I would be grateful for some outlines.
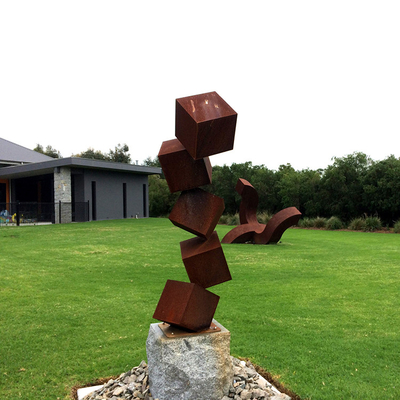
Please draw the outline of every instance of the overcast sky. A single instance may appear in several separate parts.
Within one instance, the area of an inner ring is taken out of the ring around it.
[[[252,161],[254,165],[264,164],[271,169],[278,169],[279,165],[289,163],[297,170],[323,168],[332,163],[332,157],[342,157],[357,151],[364,152],[375,160],[382,160],[391,154],[400,158],[400,2],[380,0],[290,1],[117,1],[57,1],[0,1],[0,137],[30,148],[38,143],[55,147],[65,157],[92,148],[106,152],[119,143],[127,143],[133,161],[156,156],[163,141],[174,138],[175,98],[215,91],[239,114],[233,151],[210,157],[212,165],[219,165]]]

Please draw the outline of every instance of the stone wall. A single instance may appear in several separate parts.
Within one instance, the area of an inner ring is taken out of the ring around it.
[[[59,167],[54,169],[54,191],[55,213],[55,223],[68,223],[72,222],[72,203],[71,180],[71,169],[67,167]],[[62,204],[61,211],[61,222],[60,217],[59,202],[68,204]]]

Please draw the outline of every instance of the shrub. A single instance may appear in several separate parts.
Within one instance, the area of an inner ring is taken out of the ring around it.
[[[354,230],[361,231],[365,230],[366,225],[365,218],[359,217],[360,218],[355,218],[350,222],[349,229]]]
[[[395,221],[394,228],[394,232],[396,233],[400,233],[400,221],[399,219],[396,223]]]
[[[267,212],[257,213],[257,219],[259,223],[263,224],[267,224],[272,217],[272,215]]]
[[[314,227],[314,219],[306,217],[299,220],[298,226],[302,228],[310,228]]]
[[[379,217],[367,217],[365,220],[365,226],[364,231],[368,231],[371,232],[376,230],[380,230],[382,227],[382,223]]]
[[[227,220],[227,224],[230,225],[239,225],[240,223],[240,221],[239,214],[237,213],[233,215],[229,215]]]
[[[330,230],[335,230],[340,229],[343,227],[343,223],[341,221],[338,217],[332,216],[333,217],[329,218],[326,224],[326,228]]]
[[[314,221],[314,226],[317,228],[325,228],[327,223],[327,219],[322,217],[316,217]]]
[[[226,225],[228,224],[228,220],[230,216],[226,214],[223,215],[222,214],[219,220],[218,224]]]
[[[224,225],[240,225],[240,218],[238,213],[234,214],[225,214],[221,216],[218,223]],[[264,212],[256,215],[259,223],[263,224],[267,224],[269,220],[270,220],[272,216],[268,213]]]

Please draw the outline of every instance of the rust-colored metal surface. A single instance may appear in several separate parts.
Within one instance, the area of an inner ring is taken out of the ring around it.
[[[215,92],[212,92],[203,94],[181,98],[176,100],[176,114],[175,135],[181,142],[194,159],[198,159],[227,151],[233,149],[235,132],[237,117],[237,113]]]
[[[230,280],[231,276],[218,236],[214,230],[224,209],[224,200],[199,188],[211,183],[211,166],[208,156],[233,149],[237,113],[215,92],[176,99],[176,139],[163,142],[158,157],[171,193],[178,191],[182,192],[171,212],[169,218],[173,224],[197,236],[181,243],[182,258],[191,283],[168,280],[155,311],[154,318],[185,330],[200,332],[209,328],[218,303],[219,297],[204,288]]]
[[[178,139],[173,139],[168,141],[163,142],[159,152],[158,157],[171,193],[187,190],[210,184],[212,180],[212,169],[210,161],[208,157],[196,160],[194,160],[183,146]]]
[[[179,337],[192,336],[198,334],[204,334],[220,332],[222,330],[217,325],[212,322],[210,327],[206,329],[202,330],[198,332],[189,331],[181,329],[179,327],[165,323],[162,323],[158,324],[158,325],[163,332],[166,337],[171,338],[175,338]]]
[[[225,244],[238,243],[254,243],[254,235],[257,231],[257,233],[261,233],[265,227],[265,225],[257,223],[253,223],[249,224],[243,224],[239,225],[228,232],[223,238],[221,242]]]
[[[198,236],[208,239],[213,232],[224,209],[224,200],[221,198],[198,188],[182,192],[174,206],[169,216],[170,221],[175,225]]]
[[[296,207],[290,207],[280,211],[272,217],[265,228],[262,233],[255,233],[254,238],[254,244],[261,244],[278,243],[286,229],[297,224],[302,214],[298,210]]]
[[[240,220],[241,224],[233,229],[224,236],[221,243],[245,243],[250,242],[256,244],[267,244],[279,242],[285,230],[292,226],[297,224],[302,214],[298,211],[296,207],[290,207],[280,211],[271,218],[267,225],[258,223],[256,215],[258,200],[258,195],[254,188],[249,182],[243,179],[239,179],[236,188],[237,192],[242,196],[242,201],[240,207]],[[254,191],[257,195],[255,197]]]
[[[185,329],[193,331],[201,331],[210,327],[219,299],[219,297],[196,284],[178,281],[168,280],[163,291],[153,317],[154,318]]]
[[[239,212],[240,224],[258,224],[257,215],[257,210],[259,199],[258,194],[255,188],[245,179],[239,178],[236,186],[236,190],[241,197],[241,201],[240,208]]]
[[[216,231],[214,231],[208,240],[197,238],[189,239],[180,243],[181,249],[182,259],[191,282],[206,288],[231,280],[232,278]]]

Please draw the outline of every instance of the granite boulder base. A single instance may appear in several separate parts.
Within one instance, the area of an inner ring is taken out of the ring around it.
[[[150,389],[153,398],[161,400],[220,400],[229,393],[229,389],[233,378],[233,369],[230,354],[230,332],[214,320],[214,324],[222,330],[211,333],[197,333],[190,335],[172,337],[167,337],[157,323],[151,324],[146,344]]]

